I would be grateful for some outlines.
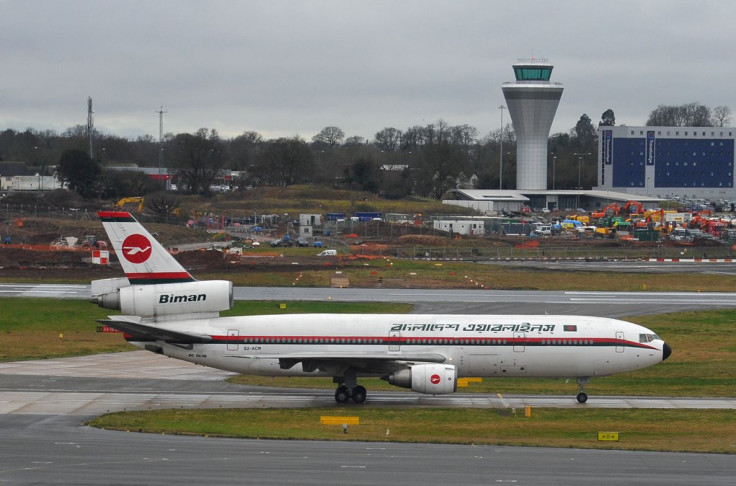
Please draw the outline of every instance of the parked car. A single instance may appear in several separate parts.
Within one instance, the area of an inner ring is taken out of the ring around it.
[[[540,226],[533,230],[532,235],[535,236],[550,236],[553,234],[552,227],[550,226]]]

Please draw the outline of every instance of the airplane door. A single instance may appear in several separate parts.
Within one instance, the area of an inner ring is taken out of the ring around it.
[[[514,340],[514,344],[513,349],[514,352],[524,352],[525,350],[525,346],[524,342],[525,338],[525,333],[521,332],[515,332],[513,336]]]
[[[616,352],[619,353],[623,353],[624,351],[624,333],[619,331],[617,332],[616,333]]]
[[[228,351],[236,351],[239,349],[239,345],[235,342],[228,341],[227,348]],[[239,336],[239,331],[236,329],[229,329],[227,333],[228,337],[235,336]]]
[[[388,351],[391,352],[399,352],[400,350],[400,344],[398,339],[400,336],[400,332],[398,331],[390,331],[389,336],[391,338],[395,338],[395,340],[393,339],[389,342],[389,346]]]

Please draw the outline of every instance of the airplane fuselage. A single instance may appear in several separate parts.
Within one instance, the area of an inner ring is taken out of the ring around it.
[[[490,377],[518,376],[531,377],[595,377],[643,368],[662,361],[664,342],[648,329],[633,323],[607,318],[572,316],[495,315],[350,314],[301,314],[229,317],[161,323],[160,327],[170,326],[180,331],[209,335],[213,342],[184,346],[156,342],[163,354],[195,363],[245,374],[296,376],[333,376],[344,358],[351,357],[355,362],[363,359],[368,370],[362,376],[379,376],[387,371],[385,358],[410,362],[432,361],[455,365],[459,377]],[[148,341],[130,341],[142,348],[155,343]],[[309,355],[314,355],[315,367],[309,367]],[[292,355],[295,363],[288,367]],[[336,357],[331,363],[328,356]],[[374,360],[379,355],[385,359]]]

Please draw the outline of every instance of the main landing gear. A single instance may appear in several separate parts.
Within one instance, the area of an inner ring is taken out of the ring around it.
[[[584,392],[584,385],[590,382],[590,378],[578,378],[577,381],[579,389],[579,392],[576,397],[578,402],[582,404],[586,403],[588,399],[588,395]]]
[[[362,386],[359,385],[352,388],[352,389],[343,384],[338,387],[335,392],[335,400],[339,403],[344,403],[348,402],[351,397],[354,403],[360,404],[364,403],[366,399],[367,393],[366,389]]]
[[[339,384],[335,392],[335,400],[339,403],[345,403],[352,398],[353,402],[357,404],[361,404],[365,402],[367,395],[366,388],[357,384],[357,372],[353,369],[347,369],[344,377],[334,377],[332,381]]]

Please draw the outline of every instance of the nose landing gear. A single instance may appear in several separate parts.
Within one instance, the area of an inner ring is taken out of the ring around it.
[[[586,403],[588,399],[588,395],[584,390],[584,385],[590,382],[590,378],[578,378],[577,381],[579,389],[579,392],[576,397],[578,402],[582,404]]]

